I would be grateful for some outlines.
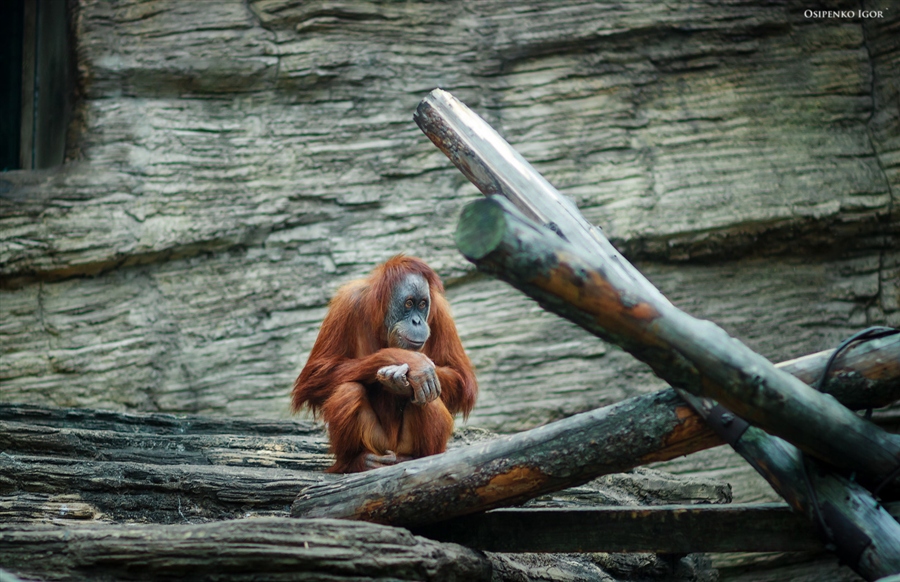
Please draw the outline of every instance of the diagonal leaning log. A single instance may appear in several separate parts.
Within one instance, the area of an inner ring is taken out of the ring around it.
[[[670,305],[643,301],[637,290],[615,286],[600,264],[581,254],[554,232],[529,221],[506,198],[494,197],[472,203],[464,209],[456,235],[459,249],[482,270],[497,275],[538,301],[542,306],[619,345],[652,366],[658,375],[677,386],[693,407],[713,419],[711,404],[687,392],[718,397],[743,418],[761,419],[768,426],[786,422],[819,426],[822,442],[813,442],[817,451],[831,447],[836,455],[842,444],[857,439],[890,454],[896,438],[854,414],[831,396],[820,394],[757,355],[712,324],[691,318]],[[727,417],[720,425],[721,436],[749,461],[795,509],[807,514],[822,531],[824,539],[835,544],[841,557],[866,579],[873,580],[900,570],[900,526],[862,486],[815,465],[806,470],[798,448],[755,427],[729,437],[741,418]],[[835,458],[832,465],[861,466],[857,461]],[[801,430],[789,433],[802,439],[810,437]],[[793,385],[803,386],[808,395]],[[869,450],[856,454],[865,457]]]
[[[823,462],[806,458],[795,446],[748,424],[708,398],[697,398],[679,387],[678,392],[707,422],[727,442],[767,479],[795,510],[812,520],[822,537],[844,561],[865,578],[872,580],[900,570],[900,528],[864,488],[829,469]],[[547,226],[593,259],[601,257],[606,268],[605,279],[625,283],[624,290],[637,291],[648,301],[664,309],[674,309],[630,263],[619,255],[598,229],[586,222],[576,207],[560,194],[485,122],[447,92],[436,90],[423,100],[416,113],[416,122],[429,137],[485,195],[502,194],[527,217]],[[835,394],[848,406],[859,406],[838,386]],[[898,365],[898,358],[892,357],[885,368]],[[892,480],[898,473],[892,473],[882,483]]]
[[[821,462],[805,458],[793,445],[748,424],[708,398],[697,398],[679,387],[678,392],[712,427],[789,501],[794,509],[813,521],[822,536],[842,559],[867,579],[875,579],[900,570],[900,526],[877,504],[868,491],[830,470]],[[598,229],[586,222],[576,207],[560,194],[485,122],[448,93],[436,90],[420,103],[415,119],[422,129],[486,195],[498,193],[506,197],[527,217],[547,226],[566,240],[573,240],[578,250],[595,259],[602,258],[607,271],[601,275],[605,281],[625,283],[619,290],[639,291],[647,301],[662,309],[673,308],[634,267],[618,254]],[[887,483],[898,474],[894,472],[882,483]],[[889,367],[898,364],[895,357]]]
[[[788,503],[794,511],[810,521],[819,535],[844,563],[868,580],[876,580],[900,571],[900,525],[884,506],[874,500],[870,492],[854,481],[832,471],[821,462],[806,457],[794,446],[778,437],[774,437],[732,415],[708,399],[704,399],[679,391],[680,395],[707,421],[726,442],[758,471]]]
[[[628,350],[674,387],[715,399],[751,423],[786,440],[827,463],[859,472],[863,479],[872,484],[882,481],[900,467],[900,439],[861,419],[845,407],[780,370],[709,321],[698,320],[672,306],[629,262],[620,256],[600,231],[587,223],[573,204],[564,198],[483,120],[446,92],[435,90],[420,104],[414,118],[426,134],[485,195],[501,194],[514,202],[516,207],[503,199],[474,202],[464,210],[457,233],[457,247],[481,270],[495,275],[535,298],[547,309],[569,319],[593,333]],[[551,223],[550,228],[535,226],[533,220]],[[503,215],[516,216],[506,224]]]
[[[615,279],[604,266],[604,260],[584,255],[550,230],[533,224],[505,199],[496,197],[471,203],[464,209],[457,232],[457,243],[463,254],[483,271],[494,274],[536,299],[542,306],[619,345],[652,367],[662,379],[695,395],[713,398],[746,420],[836,466],[857,471],[875,483],[887,478],[900,465],[900,438],[859,417],[830,396],[821,394],[755,353],[711,322],[696,319],[668,304],[657,303],[620,279]]]

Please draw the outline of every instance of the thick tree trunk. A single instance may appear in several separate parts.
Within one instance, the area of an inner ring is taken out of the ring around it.
[[[597,476],[627,470],[646,463],[669,459],[721,443],[673,390],[665,390],[578,415],[534,429],[445,453],[314,485],[303,490],[294,502],[291,513],[296,517],[336,517],[407,526],[422,524],[527,500],[541,494],[581,484]]]

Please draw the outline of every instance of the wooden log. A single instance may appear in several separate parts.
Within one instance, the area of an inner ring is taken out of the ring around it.
[[[576,207],[556,190],[489,125],[450,94],[436,89],[421,102],[414,118],[422,130],[485,195],[500,194],[511,200],[523,215],[549,227],[573,246],[588,257],[584,268],[593,263],[602,273],[595,296],[585,298],[596,303],[606,301],[604,325],[597,325],[590,314],[575,323],[626,348],[668,379],[657,367],[669,367],[673,376],[688,376],[673,385],[697,392],[704,378],[714,396],[739,413],[738,401],[747,402],[759,392],[775,390],[776,397],[766,399],[775,406],[770,411],[751,406],[756,415],[742,415],[828,461],[855,466],[876,482],[890,474],[897,465],[900,441],[860,421],[785,375],[781,375],[767,362],[709,322],[700,322],[675,309],[633,265],[623,258],[595,226],[588,224]],[[646,328],[662,312],[667,313],[666,324],[656,326],[671,346],[681,347],[683,353],[664,355],[646,336]],[[831,424],[827,413],[837,414],[851,434],[846,445],[823,440],[818,430]],[[487,251],[488,246],[479,245],[477,229],[472,221],[463,219],[457,232],[458,240],[476,254]],[[699,360],[706,360],[703,378],[693,370]],[[694,361],[686,362],[684,357],[688,348],[695,348]],[[577,283],[564,292],[577,297],[580,291]],[[741,366],[755,369],[743,379]],[[796,423],[798,413],[811,423]],[[782,410],[777,402],[786,401],[789,405]],[[544,258],[554,262],[552,252]],[[559,295],[552,300],[560,305]],[[466,216],[473,218],[477,211]]]
[[[721,443],[672,389],[634,398],[527,431],[428,457],[312,485],[299,493],[290,513],[295,517],[332,517],[406,526],[422,524],[527,500],[538,495],[582,484],[597,476],[624,471],[639,465],[672,458]]]
[[[486,122],[451,94],[436,88],[417,107],[414,120],[429,138],[484,195],[503,195],[527,217],[539,224],[548,225],[576,247],[590,253],[596,253],[609,260],[604,266],[619,277],[640,288],[647,296],[666,304],[670,302],[605,238],[600,228],[588,222],[574,204],[557,190]],[[886,405],[900,398],[900,387],[895,383],[880,386],[884,393],[856,381],[852,373],[842,372],[842,356],[834,364],[832,377],[838,379],[827,392],[835,394],[844,405],[854,409]],[[900,378],[900,354],[895,353],[881,361],[872,361],[869,377],[881,374],[888,378]],[[809,385],[819,379],[809,375],[820,373],[823,366],[818,364],[818,355],[815,360],[795,361],[798,366],[809,365],[807,372],[796,375]],[[864,342],[849,349],[854,350],[880,349]],[[855,400],[861,397],[867,404]]]
[[[644,297],[630,297],[626,309],[634,307],[637,301],[647,302],[651,313],[633,319],[655,319],[662,312],[669,312],[669,325],[675,324],[675,345],[697,348],[697,336],[690,321],[676,325],[682,313],[646,290],[650,283],[626,261],[608,250],[608,243],[599,231],[590,227],[573,205],[547,207],[544,212],[535,212],[534,205],[548,203],[561,196],[520,157],[485,123],[461,104],[444,94],[433,95],[438,107],[449,105],[454,106],[435,113],[435,104],[424,102],[420,107],[433,113],[431,123],[422,124],[427,133],[431,130],[441,138],[434,143],[453,142],[453,147],[443,149],[465,173],[489,185],[504,184],[493,189],[505,195],[528,217],[543,223],[550,222],[556,234],[578,237],[577,250],[592,258],[600,257],[605,271],[600,275],[602,282],[612,287],[613,296],[630,292]],[[871,580],[900,569],[895,540],[900,539],[900,526],[883,512],[869,510],[877,505],[869,493],[855,484],[823,471],[820,485],[831,497],[821,506],[804,464],[805,460],[795,447],[756,428],[746,431],[746,423],[708,400],[693,397],[680,386],[679,391],[718,431],[747,460],[800,512],[808,514],[822,530],[823,538],[837,545],[837,553],[857,571]],[[642,330],[638,327],[624,333],[625,347],[640,349],[649,342],[639,335]],[[656,360],[651,356],[650,364],[678,376],[678,371],[668,370],[665,357]],[[713,376],[717,370],[715,364],[729,360],[727,351],[711,359]],[[612,301],[614,309],[624,303],[616,296]],[[586,235],[593,235],[599,242],[584,240]],[[457,126],[434,125],[435,120]],[[478,167],[482,172],[470,172],[471,165]],[[695,359],[692,363],[710,375]],[[610,333],[608,322],[600,331]],[[757,373],[752,380],[761,385]],[[566,224],[563,230],[555,220]],[[766,407],[780,406],[776,401]],[[789,381],[782,389],[791,389]],[[651,344],[659,338],[650,336]],[[827,511],[831,521],[822,516]],[[687,355],[683,348],[678,356]],[[798,472],[803,478],[803,484],[798,479]]]
[[[688,406],[680,407],[669,390],[631,399],[618,404],[474,447],[363,474],[349,476],[302,491],[292,506],[292,515],[300,517],[335,517],[407,525],[423,524],[513,503],[549,492],[577,485],[602,474],[629,469],[646,462],[667,459],[723,444]],[[872,373],[870,394],[882,394],[897,390],[897,379],[884,376],[879,366],[870,363],[888,360],[900,352],[900,338],[884,338],[878,342],[879,349],[850,350],[839,361],[847,376],[868,378]],[[814,363],[824,366],[830,350],[780,364],[784,370],[813,376]],[[573,440],[604,442],[616,434],[615,444],[622,450],[591,449],[588,454],[569,455]],[[536,474],[541,478],[524,479],[514,487],[490,488],[491,495],[483,498],[475,492],[493,482],[511,481],[516,471],[524,476]],[[544,473],[543,457],[554,461],[545,468],[560,473],[553,477]],[[622,423],[622,427],[590,425],[593,420],[599,423]],[[510,451],[518,451],[514,459],[508,458]],[[529,454],[521,454],[527,445]],[[453,504],[442,500],[456,499]]]
[[[540,224],[546,224],[577,248],[599,248],[609,260],[608,268],[617,272],[618,276],[642,288],[645,293],[661,302],[669,301],[630,264],[602,234],[599,228],[587,222],[573,203],[561,194],[512,147],[480,117],[449,93],[435,88],[418,106],[414,116],[415,122],[432,141],[484,195],[504,195],[526,216]]]
[[[175,525],[69,524],[64,527],[44,524],[0,524],[0,562],[4,568],[25,579],[112,580],[212,579],[245,580],[358,580],[365,579],[418,580],[491,580],[491,562],[483,554],[454,544],[443,544],[412,535],[405,530],[372,524],[330,520],[297,520],[284,517],[235,520],[193,525]]]
[[[830,373],[823,388],[823,392],[830,394],[846,407],[857,410],[862,409],[883,407],[900,400],[900,333],[888,336],[852,344],[839,354],[832,365]],[[775,366],[783,369],[807,384],[812,385],[819,381],[827,361],[834,350],[827,350],[780,363]]]
[[[219,435],[224,434],[268,436],[305,435],[312,441],[322,436],[321,428],[313,422],[234,418],[197,415],[180,415],[160,413],[131,413],[83,408],[62,408],[10,403],[0,403],[0,421],[10,421],[52,427],[112,431],[132,434],[173,435]]]
[[[738,415],[827,462],[859,472],[870,484],[882,481],[897,469],[900,456],[900,437],[889,434],[861,418],[829,396],[820,394],[799,380],[779,369],[710,322],[697,320],[665,302],[656,301],[609,269],[607,260],[574,248],[551,230],[535,225],[503,198],[495,197],[470,203],[462,213],[456,235],[457,246],[482,271],[498,276],[537,300],[545,308],[622,347],[652,367],[657,374],[678,388],[716,399]]]
[[[711,439],[706,427],[688,408],[678,408],[666,390],[655,395],[639,397],[592,413],[587,413],[498,441],[479,445],[470,451],[457,451],[327,483],[315,485],[301,492],[292,508],[292,515],[300,517],[336,517],[408,525],[422,524],[512,503],[546,493],[577,485],[600,475],[635,467],[653,456],[655,461],[694,452],[722,443]],[[900,341],[890,340],[882,344],[883,351],[866,350],[849,352],[841,362],[849,370],[855,370],[857,361],[864,374],[877,367],[864,362],[887,359],[900,351]],[[615,443],[633,443],[620,450],[589,450],[590,454],[567,456],[568,447],[574,439],[602,442],[618,432]],[[808,373],[814,361],[824,366],[830,352],[820,352],[803,360],[801,366],[794,360],[780,364],[786,371]],[[523,479],[514,486],[491,488],[491,495],[483,498],[473,493],[493,482],[512,481],[516,473],[537,478]],[[897,382],[876,374],[871,383],[880,389],[884,383],[896,387]],[[541,464],[544,457],[554,459],[551,465]],[[611,426],[589,426],[594,420]],[[565,439],[555,442],[556,435],[565,435]],[[513,459],[510,450],[519,451]],[[529,454],[521,454],[527,445]]]
[[[306,428],[290,421],[237,421],[222,418],[144,414],[127,414],[77,409],[0,406],[0,417],[5,418],[0,436],[0,521],[93,520],[125,520],[166,523],[195,522],[254,514],[289,515],[290,504],[300,486],[339,476],[321,474],[328,461],[327,440],[321,426],[313,436],[294,434]],[[608,503],[614,498],[630,504],[667,502],[680,503],[689,498],[715,503],[730,500],[730,489],[724,484],[644,471],[616,475],[540,500],[550,506]],[[489,441],[497,436],[478,429],[462,429],[453,435],[451,449]],[[291,445],[319,449],[308,467]],[[256,435],[248,437],[232,433],[238,429]],[[24,418],[29,422],[13,422],[13,418]],[[257,451],[247,447],[250,443],[261,448]]]
[[[226,465],[252,467],[269,467],[295,470],[322,471],[333,463],[326,440],[320,429],[313,435],[286,434],[278,435],[259,435],[224,432],[219,434],[209,433],[179,434],[69,428],[0,420],[0,450],[37,455],[64,455],[102,461],[149,463],[157,465],[193,464],[202,465]]]
[[[900,525],[884,506],[876,501],[870,492],[854,481],[836,473],[823,463],[807,458],[793,445],[758,428],[749,425],[709,399],[704,399],[679,391],[684,399],[746,460],[759,472],[799,515],[803,515],[827,546],[838,555],[842,561],[868,580],[876,580],[884,576],[900,571]]]
[[[495,552],[643,552],[666,553],[719,552],[793,552],[822,550],[822,542],[806,518],[795,512],[785,503],[760,504],[630,506],[615,506],[584,508],[501,509],[457,518],[413,529],[414,533],[440,541],[458,543],[474,549]],[[900,515],[900,503],[887,508],[892,515]]]
[[[251,512],[259,513],[283,511],[291,502],[299,489],[317,482],[324,477],[319,473],[272,468],[208,465],[158,465],[149,463],[102,461],[80,458],[62,458],[46,456],[14,455],[3,453],[0,457],[0,494],[6,494],[0,507],[13,503],[22,492],[52,496],[77,493],[81,502],[89,504],[96,512],[120,520],[147,519],[162,522],[232,518]],[[63,509],[60,516],[67,517],[68,509]]]

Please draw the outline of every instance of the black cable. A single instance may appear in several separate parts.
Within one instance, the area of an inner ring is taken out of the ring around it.
[[[822,392],[826,382],[829,373],[838,355],[855,341],[864,340],[868,341],[895,334],[900,333],[900,329],[881,326],[873,326],[856,333],[843,341],[831,355],[828,360],[823,371],[822,375],[814,387],[817,391]]]
[[[869,341],[895,334],[900,333],[900,329],[881,326],[873,326],[856,333],[841,342],[829,358],[819,379],[813,387],[819,392],[823,392],[828,376],[837,357],[853,343],[862,340]],[[822,514],[815,489],[809,476],[808,461],[806,455],[802,455],[802,473],[807,489],[812,509],[818,523],[832,550],[836,547],[834,543],[834,537]],[[877,497],[880,490],[900,475],[900,465],[873,490],[873,497]],[[871,419],[872,408],[866,410],[866,418]]]

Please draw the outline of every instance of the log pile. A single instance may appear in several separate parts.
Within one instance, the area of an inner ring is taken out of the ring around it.
[[[329,519],[292,519],[288,513],[298,490],[317,483],[342,480],[322,471],[332,463],[324,430],[308,422],[252,421],[208,417],[126,413],[0,404],[0,568],[0,578],[97,580],[112,579],[247,579],[358,580],[373,579],[428,580],[531,580],[531,569],[554,569],[572,578],[624,578],[627,571],[650,568],[646,579],[702,580],[710,571],[708,563],[692,555],[657,556],[648,553],[623,555],[605,564],[586,557],[520,554],[482,553],[471,539],[461,544],[393,526]],[[602,505],[622,507],[692,503],[721,504],[731,500],[730,487],[713,481],[676,477],[658,471],[644,470],[629,474],[615,475],[532,501],[529,512],[565,507],[571,510]],[[481,429],[462,429],[453,437],[453,450],[485,446],[497,436]]]
[[[900,573],[900,438],[854,411],[887,405],[900,399],[900,335],[887,330],[870,341],[773,365],[711,323],[693,318],[675,307],[509,145],[459,101],[438,89],[421,103],[415,119],[426,134],[488,198],[466,206],[456,232],[457,247],[478,269],[512,284],[546,308],[631,353],[672,386],[668,389],[630,399],[517,434],[457,444],[446,453],[350,476],[322,475],[330,461],[321,431],[310,424],[231,421],[0,405],[0,514],[10,523],[0,524],[0,562],[18,575],[80,579],[156,578],[327,579],[530,580],[529,569],[553,569],[572,579],[608,578],[613,562],[600,557],[554,558],[554,553],[581,554],[618,552],[663,554],[652,559],[656,574],[665,579],[706,580],[710,572],[694,552],[832,551],[866,580]],[[639,468],[618,480],[664,479],[639,467],[724,444],[734,447],[785,500],[779,504],[721,506],[731,498],[726,489],[705,483],[701,495],[687,503],[683,482],[679,502],[658,495],[645,500],[619,490],[620,504],[596,479]]]
[[[470,203],[462,213],[456,235],[457,247],[478,269],[510,283],[543,306],[631,353],[673,386],[681,398],[649,403],[644,411],[627,402],[513,436],[494,446],[458,452],[306,489],[293,505],[294,516],[337,517],[416,525],[520,502],[534,495],[581,482],[607,470],[620,470],[676,448],[681,454],[710,445],[684,437],[695,427],[708,426],[761,473],[795,511],[806,518],[822,543],[864,578],[872,580],[900,572],[900,525],[880,501],[894,494],[900,469],[900,439],[863,418],[832,396],[821,393],[751,351],[711,322],[698,320],[677,309],[551,186],[487,124],[450,95],[437,89],[420,104],[415,119],[425,133],[489,199]],[[896,330],[882,330],[880,337],[890,351],[872,362],[889,386],[886,401],[896,400],[897,378]],[[669,406],[668,426],[655,426],[655,411]],[[678,411],[679,403],[699,416]],[[830,373],[830,366],[823,366],[820,375]]]

